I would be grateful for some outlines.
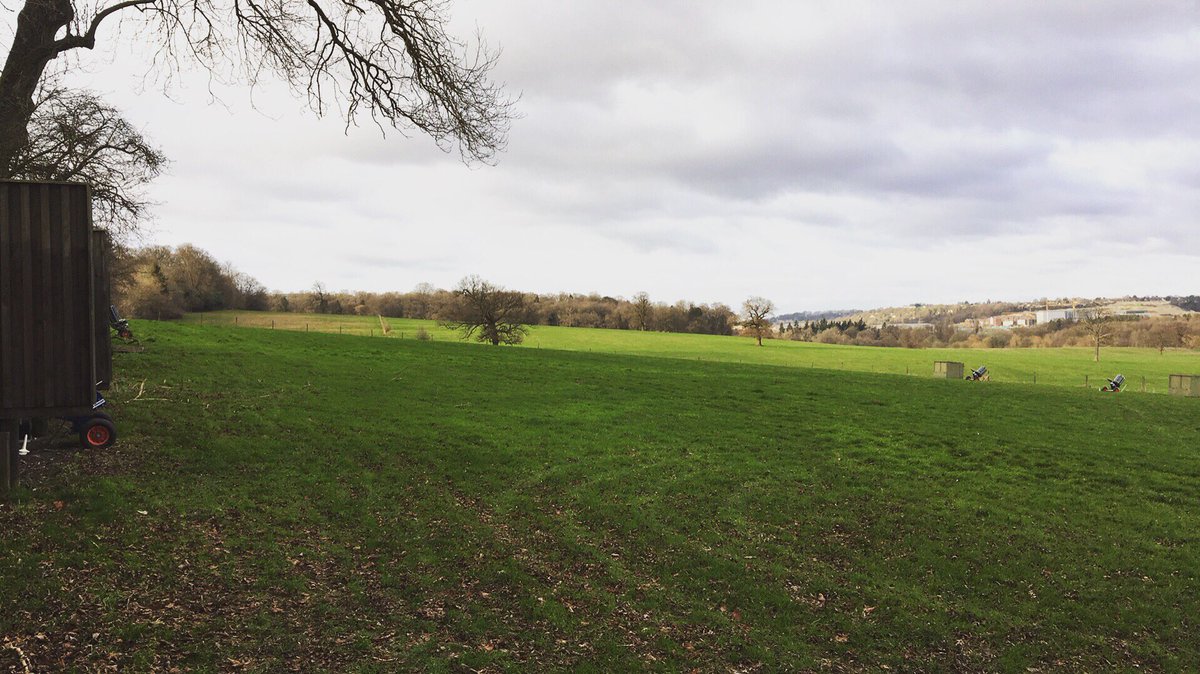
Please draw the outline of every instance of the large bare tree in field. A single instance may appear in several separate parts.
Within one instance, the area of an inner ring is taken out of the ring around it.
[[[750,331],[757,339],[758,346],[762,346],[763,337],[771,335],[771,325],[769,317],[774,310],[774,303],[762,297],[752,297],[743,302],[743,316],[742,325]]]
[[[430,134],[444,149],[456,144],[466,161],[489,161],[504,147],[512,103],[489,78],[497,55],[479,43],[472,47],[448,34],[446,0],[18,0],[16,25],[0,77],[0,178],[14,176],[14,161],[30,141],[29,125],[37,107],[37,92],[58,59],[96,48],[106,40],[136,41],[154,51],[154,65],[170,75],[191,61],[220,79],[253,84],[266,75],[278,77],[306,97],[317,115],[337,109],[350,125],[364,115],[381,127]],[[0,12],[12,11],[8,2],[0,4]]]
[[[507,290],[473,275],[463,279],[455,290],[459,300],[458,306],[453,308],[453,318],[444,322],[445,326],[461,330],[464,339],[474,337],[477,341],[488,342],[494,345],[506,344],[513,345],[521,343],[528,332],[525,301],[523,293]]]

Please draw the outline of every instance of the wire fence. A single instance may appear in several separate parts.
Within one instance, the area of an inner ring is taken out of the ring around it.
[[[425,340],[432,339],[434,333],[422,327],[411,327],[395,328],[385,319],[374,321],[364,320],[360,317],[348,317],[344,319],[322,317],[315,320],[310,316],[305,315],[294,317],[232,315],[198,313],[185,315],[182,321],[191,324],[224,327],[234,327],[350,335],[365,337],[376,337]]]

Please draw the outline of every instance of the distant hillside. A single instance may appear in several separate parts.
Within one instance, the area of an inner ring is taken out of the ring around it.
[[[958,323],[972,319],[980,319],[996,315],[1033,309],[1043,307],[1044,303],[990,302],[979,303],[931,304],[918,303],[900,307],[884,307],[858,313],[848,317],[854,320],[862,320],[869,325],[908,323]],[[1068,301],[1067,306],[1073,305]]]
[[[1200,296],[1196,295],[1170,297],[1164,298],[1173,305],[1189,311],[1195,311],[1200,312]]]
[[[800,321],[817,321],[823,319],[835,319],[862,312],[858,309],[845,309],[841,310],[803,311],[784,314],[778,314],[773,316],[772,320],[778,323],[782,323]]]
[[[1000,301],[968,302],[949,304],[915,304],[899,307],[884,307],[840,316],[856,321],[861,319],[869,325],[908,323],[956,323],[1019,312],[1029,312],[1047,308],[1071,308],[1106,307],[1115,313],[1155,315],[1171,315],[1184,313],[1173,307],[1188,311],[1200,311],[1200,295],[1174,297],[1129,296],[1118,298],[1058,298],[1019,302]]]
[[[847,316],[853,320],[862,320],[869,325],[908,323],[949,323],[954,324],[975,319],[981,319],[1009,313],[1031,311],[1046,308],[1094,306],[1111,302],[1101,298],[1066,298],[1044,299],[1033,301],[1018,302],[1004,301],[965,302],[949,304],[931,304],[915,303],[907,306],[878,308]]]

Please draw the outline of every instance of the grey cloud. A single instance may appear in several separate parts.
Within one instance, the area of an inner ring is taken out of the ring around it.
[[[627,226],[608,228],[604,231],[606,235],[643,252],[653,253],[663,251],[696,255],[714,255],[720,252],[721,246],[706,234],[686,225],[678,225],[669,227],[655,225],[632,227]]]
[[[1200,72],[1190,51],[1178,49],[1192,13],[1178,5],[1159,5],[1157,13],[1123,3],[917,3],[903,7],[857,4],[811,11],[827,30],[788,38],[786,26],[752,26],[744,15],[792,24],[779,4],[753,3],[735,8],[705,3],[662,3],[616,11],[607,3],[552,4],[518,4],[516,11],[465,3],[458,12],[475,17],[507,47],[500,73],[524,90],[526,118],[517,121],[505,167],[549,185],[535,187],[513,208],[599,223],[661,215],[674,204],[661,193],[682,189],[732,202],[766,202],[782,193],[840,193],[946,201],[950,217],[958,200],[970,201],[979,215],[959,218],[953,234],[989,235],[1006,228],[1035,228],[1038,217],[1119,215],[1139,208],[1138,199],[1054,168],[1049,162],[1055,138],[1149,137],[1194,130],[1196,115],[1185,114]],[[329,150],[353,163],[434,165],[447,159],[427,142],[380,143],[369,134],[329,141]],[[705,138],[700,126],[709,111],[689,96],[705,87],[716,88],[746,124],[717,143]],[[648,96],[641,115],[631,115],[625,97],[632,87]],[[915,221],[904,232],[917,235],[928,228]],[[512,34],[525,36],[534,46],[514,45]],[[816,213],[818,219],[844,222],[845,216]],[[655,90],[667,96],[656,104]]]
[[[451,260],[441,257],[405,256],[361,254],[352,254],[341,257],[345,262],[352,266],[394,270],[409,267],[414,267],[424,269],[447,269]]]

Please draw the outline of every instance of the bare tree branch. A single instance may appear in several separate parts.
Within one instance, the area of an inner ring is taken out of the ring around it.
[[[88,29],[82,35],[75,35],[70,33],[53,43],[52,47],[56,54],[75,48],[85,48],[90,49],[94,48],[96,34],[100,24],[109,16],[124,9],[145,5],[151,5],[157,0],[127,0],[106,8],[96,13],[90,22]]]
[[[144,187],[160,174],[167,164],[165,156],[124,119],[117,110],[106,104],[91,92],[66,89],[53,83],[39,91],[30,125],[29,141],[12,161],[12,175],[19,178],[86,182],[92,186],[94,219],[121,239],[136,234],[148,215],[151,204],[144,195]]]
[[[505,147],[514,104],[490,78],[499,54],[479,41],[472,47],[448,34],[447,0],[123,0],[107,6],[87,7],[84,0],[24,0],[14,38],[0,76],[0,177],[12,174],[11,161],[27,141],[26,127],[33,112],[35,92],[51,61],[73,50],[95,48],[100,27],[116,17],[153,48],[156,68],[170,78],[190,60],[219,80],[255,84],[266,76],[276,76],[306,98],[318,116],[338,109],[349,126],[367,117],[383,131],[390,127],[405,133],[415,129],[433,138],[444,151],[457,147],[464,161],[490,163]]]

